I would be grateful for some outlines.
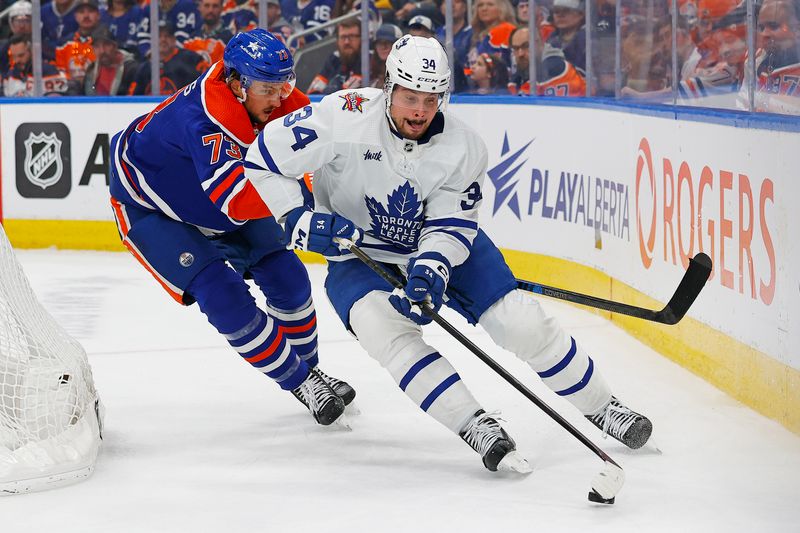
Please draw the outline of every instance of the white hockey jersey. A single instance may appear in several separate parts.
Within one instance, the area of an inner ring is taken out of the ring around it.
[[[296,176],[313,170],[313,192],[316,211],[342,214],[366,232],[362,247],[372,258],[379,261],[404,265],[419,252],[435,251],[444,255],[454,267],[465,261],[478,228],[478,215],[487,163],[487,149],[477,133],[459,119],[448,113],[438,113],[425,137],[417,141],[403,139],[390,128],[385,112],[385,96],[379,88],[335,92],[316,104],[312,104],[266,126],[246,154],[245,172],[275,217],[281,222],[290,210],[304,204]]]

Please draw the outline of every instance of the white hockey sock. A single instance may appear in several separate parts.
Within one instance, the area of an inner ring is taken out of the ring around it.
[[[521,359],[529,364],[549,388],[572,403],[584,414],[594,413],[607,403],[611,396],[610,388],[587,353],[568,335],[564,332],[555,319],[547,317],[534,297],[518,289],[507,294],[482,315],[479,322],[498,345],[514,353]]]
[[[433,348],[423,342],[421,328],[397,312],[388,301],[389,292],[373,291],[357,302],[350,311],[350,324],[363,348],[390,373],[398,385],[417,405],[456,434],[480,407],[451,364]]]

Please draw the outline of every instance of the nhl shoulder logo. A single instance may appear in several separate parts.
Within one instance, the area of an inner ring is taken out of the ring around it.
[[[24,123],[18,127],[15,135],[16,167],[17,188],[21,196],[29,198],[64,198],[69,194],[71,187],[70,154],[70,137],[68,128],[63,123]]]

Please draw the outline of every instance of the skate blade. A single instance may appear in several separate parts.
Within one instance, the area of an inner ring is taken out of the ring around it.
[[[356,402],[352,402],[346,406],[345,410],[345,414],[349,416],[356,416],[361,414],[361,410],[359,408],[355,403]]]
[[[519,452],[515,450],[505,455],[498,465],[498,471],[510,472],[514,472],[522,474],[529,474],[534,470],[529,463]]]
[[[341,431],[353,431],[349,421],[348,417],[345,411],[333,422],[327,427],[334,430]]]
[[[643,448],[643,449],[647,449],[649,448],[652,452],[656,454],[661,455],[663,454],[663,452],[656,441],[651,436],[649,440],[648,440]]]

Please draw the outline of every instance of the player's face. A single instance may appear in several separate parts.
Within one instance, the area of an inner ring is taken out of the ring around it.
[[[440,99],[440,94],[417,91],[396,85],[392,91],[390,113],[392,119],[398,131],[404,138],[416,140],[420,138],[428,129],[439,107]]]
[[[287,84],[281,83],[269,83],[255,80],[247,90],[247,97],[244,106],[254,123],[262,123],[266,122],[270,115],[281,103],[281,95],[286,92]]]

